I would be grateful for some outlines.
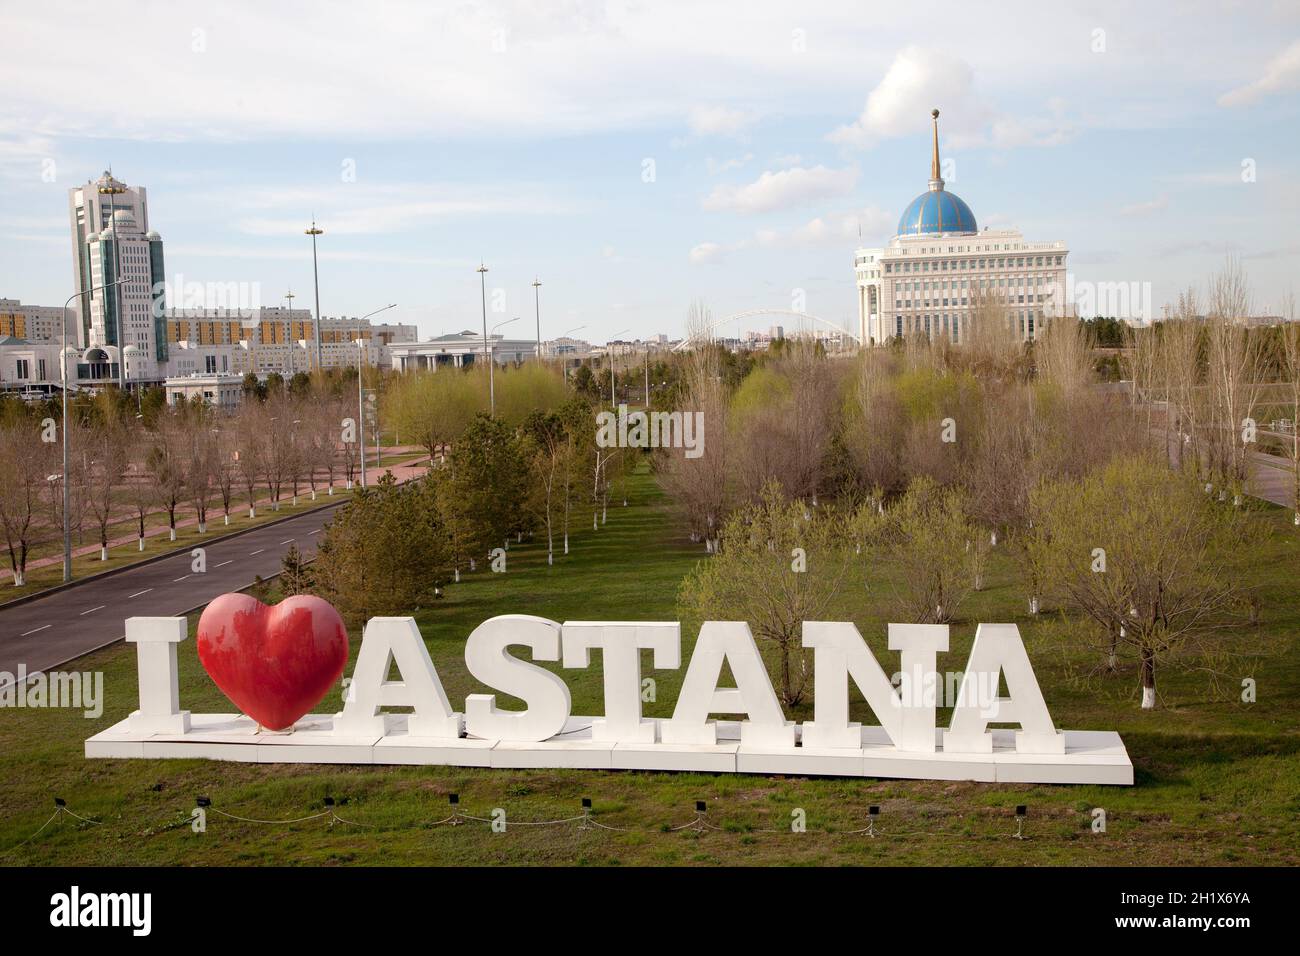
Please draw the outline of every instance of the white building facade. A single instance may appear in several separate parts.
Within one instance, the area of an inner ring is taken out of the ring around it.
[[[69,341],[83,347],[101,347],[115,365],[125,353],[126,369],[118,380],[158,380],[163,376],[169,351],[162,319],[165,271],[162,238],[149,228],[147,197],[144,187],[129,188],[106,171],[99,180],[69,189],[69,209],[74,268],[76,339],[69,332]],[[125,281],[113,288],[102,288],[120,277]]]
[[[196,374],[167,378],[164,383],[167,404],[176,405],[198,401],[206,405],[222,409],[232,409],[239,405],[242,397],[242,376],[223,374]]]
[[[883,248],[858,248],[855,258],[860,333],[863,345],[883,345],[895,337],[919,334],[961,343],[982,302],[990,302],[1002,312],[1013,335],[1031,342],[1047,320],[1066,313],[1066,263],[1068,252],[1065,242],[1026,242],[1022,234],[1015,229],[979,230],[970,206],[946,189],[940,174],[937,124],[938,110],[934,110],[931,176],[928,191],[915,198],[901,216],[896,236]]]
[[[489,352],[496,363],[503,365],[523,362],[536,357],[538,348],[536,339],[508,339],[500,335],[490,335],[486,343],[481,333],[466,331],[440,336],[427,341],[395,344],[386,347],[392,366],[395,370],[404,372],[425,369],[435,370],[442,367],[459,368],[484,363]]]

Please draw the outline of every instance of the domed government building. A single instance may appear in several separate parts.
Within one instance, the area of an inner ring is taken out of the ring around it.
[[[1063,241],[1028,243],[1017,229],[979,229],[974,212],[962,198],[947,190],[941,177],[936,109],[932,111],[933,139],[929,188],[910,202],[901,215],[894,238],[884,248],[858,248],[855,257],[861,339],[864,345],[883,345],[893,337],[920,334],[963,342],[977,316],[984,321],[1005,321],[1013,334],[1026,341],[1032,340],[1045,321],[1064,312],[1067,247]]]

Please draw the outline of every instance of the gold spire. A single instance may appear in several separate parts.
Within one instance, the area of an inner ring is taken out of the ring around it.
[[[931,111],[933,126],[933,146],[932,157],[931,180],[936,181],[940,180],[940,169],[939,150],[937,126],[937,119],[940,111],[936,108]]]

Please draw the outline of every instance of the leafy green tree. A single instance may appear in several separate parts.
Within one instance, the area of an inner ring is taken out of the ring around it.
[[[969,592],[978,584],[985,553],[982,542],[985,533],[969,521],[961,491],[942,487],[926,476],[914,479],[904,494],[882,514],[870,501],[859,512],[860,527],[870,528],[860,538],[878,546],[883,565],[892,571],[896,613],[913,623],[948,623]]]
[[[312,387],[312,378],[305,372],[300,371],[294,373],[289,382],[288,388],[291,395],[296,398],[305,398],[311,393]]]
[[[525,506],[528,489],[528,471],[522,446],[518,436],[502,420],[479,413],[452,447],[445,466],[435,471],[439,487],[438,501],[459,563],[486,559],[492,549],[503,546],[511,535],[528,529],[529,522]]]
[[[506,367],[497,372],[495,384],[496,404],[496,415],[510,425],[518,426],[534,411],[549,412],[557,408],[570,397],[560,374],[553,368],[534,362],[530,362],[518,367]]]
[[[801,703],[811,671],[801,641],[803,621],[825,619],[846,580],[853,556],[834,520],[799,500],[789,501],[775,482],[768,482],[754,503],[735,511],[723,525],[716,554],[699,562],[683,581],[677,600],[683,617],[695,623],[707,620],[742,620],[748,622],[757,640],[775,657],[776,681],[782,701],[790,707]]]
[[[255,399],[259,401],[264,401],[267,394],[266,384],[262,383],[255,372],[249,371],[243,376],[242,385],[242,392],[245,399]]]
[[[590,367],[584,364],[575,369],[570,376],[570,383],[575,392],[590,399],[598,398],[601,394],[600,387]]]
[[[1214,653],[1214,637],[1244,623],[1248,596],[1239,562],[1249,559],[1258,527],[1248,512],[1220,505],[1204,494],[1194,479],[1140,457],[1119,458],[1085,478],[1044,483],[1031,496],[1033,519],[1025,544],[1029,568],[1048,594],[1091,619],[1106,648],[1111,669],[1125,648],[1138,655],[1143,709],[1155,707],[1157,667],[1177,660],[1180,649]]]
[[[313,581],[310,567],[303,559],[302,555],[295,543],[291,543],[282,558],[279,581],[282,594],[288,596],[310,593],[313,587]]]
[[[388,472],[373,485],[357,491],[352,500],[341,508],[323,533],[313,571],[315,592],[328,599],[350,622],[363,622],[371,616],[406,615],[437,600],[452,571],[448,532],[439,509],[437,484],[428,476],[399,485]]]
[[[451,369],[435,372],[411,372],[399,377],[385,396],[383,416],[391,421],[398,433],[423,446],[432,459],[457,440],[476,414],[487,407],[487,398],[478,377]]]

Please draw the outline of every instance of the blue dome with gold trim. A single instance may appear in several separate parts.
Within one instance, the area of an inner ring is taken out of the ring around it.
[[[969,206],[959,197],[945,190],[940,185],[913,199],[900,218],[897,231],[899,236],[928,234],[941,235],[958,235],[973,234],[978,231],[975,217]]]
[[[905,210],[900,218],[897,231],[897,236],[920,235],[972,235],[978,232],[975,216],[968,205],[959,197],[945,190],[940,171],[937,124],[939,111],[935,109],[931,112],[933,123],[933,144],[931,173],[928,190],[914,199]]]

